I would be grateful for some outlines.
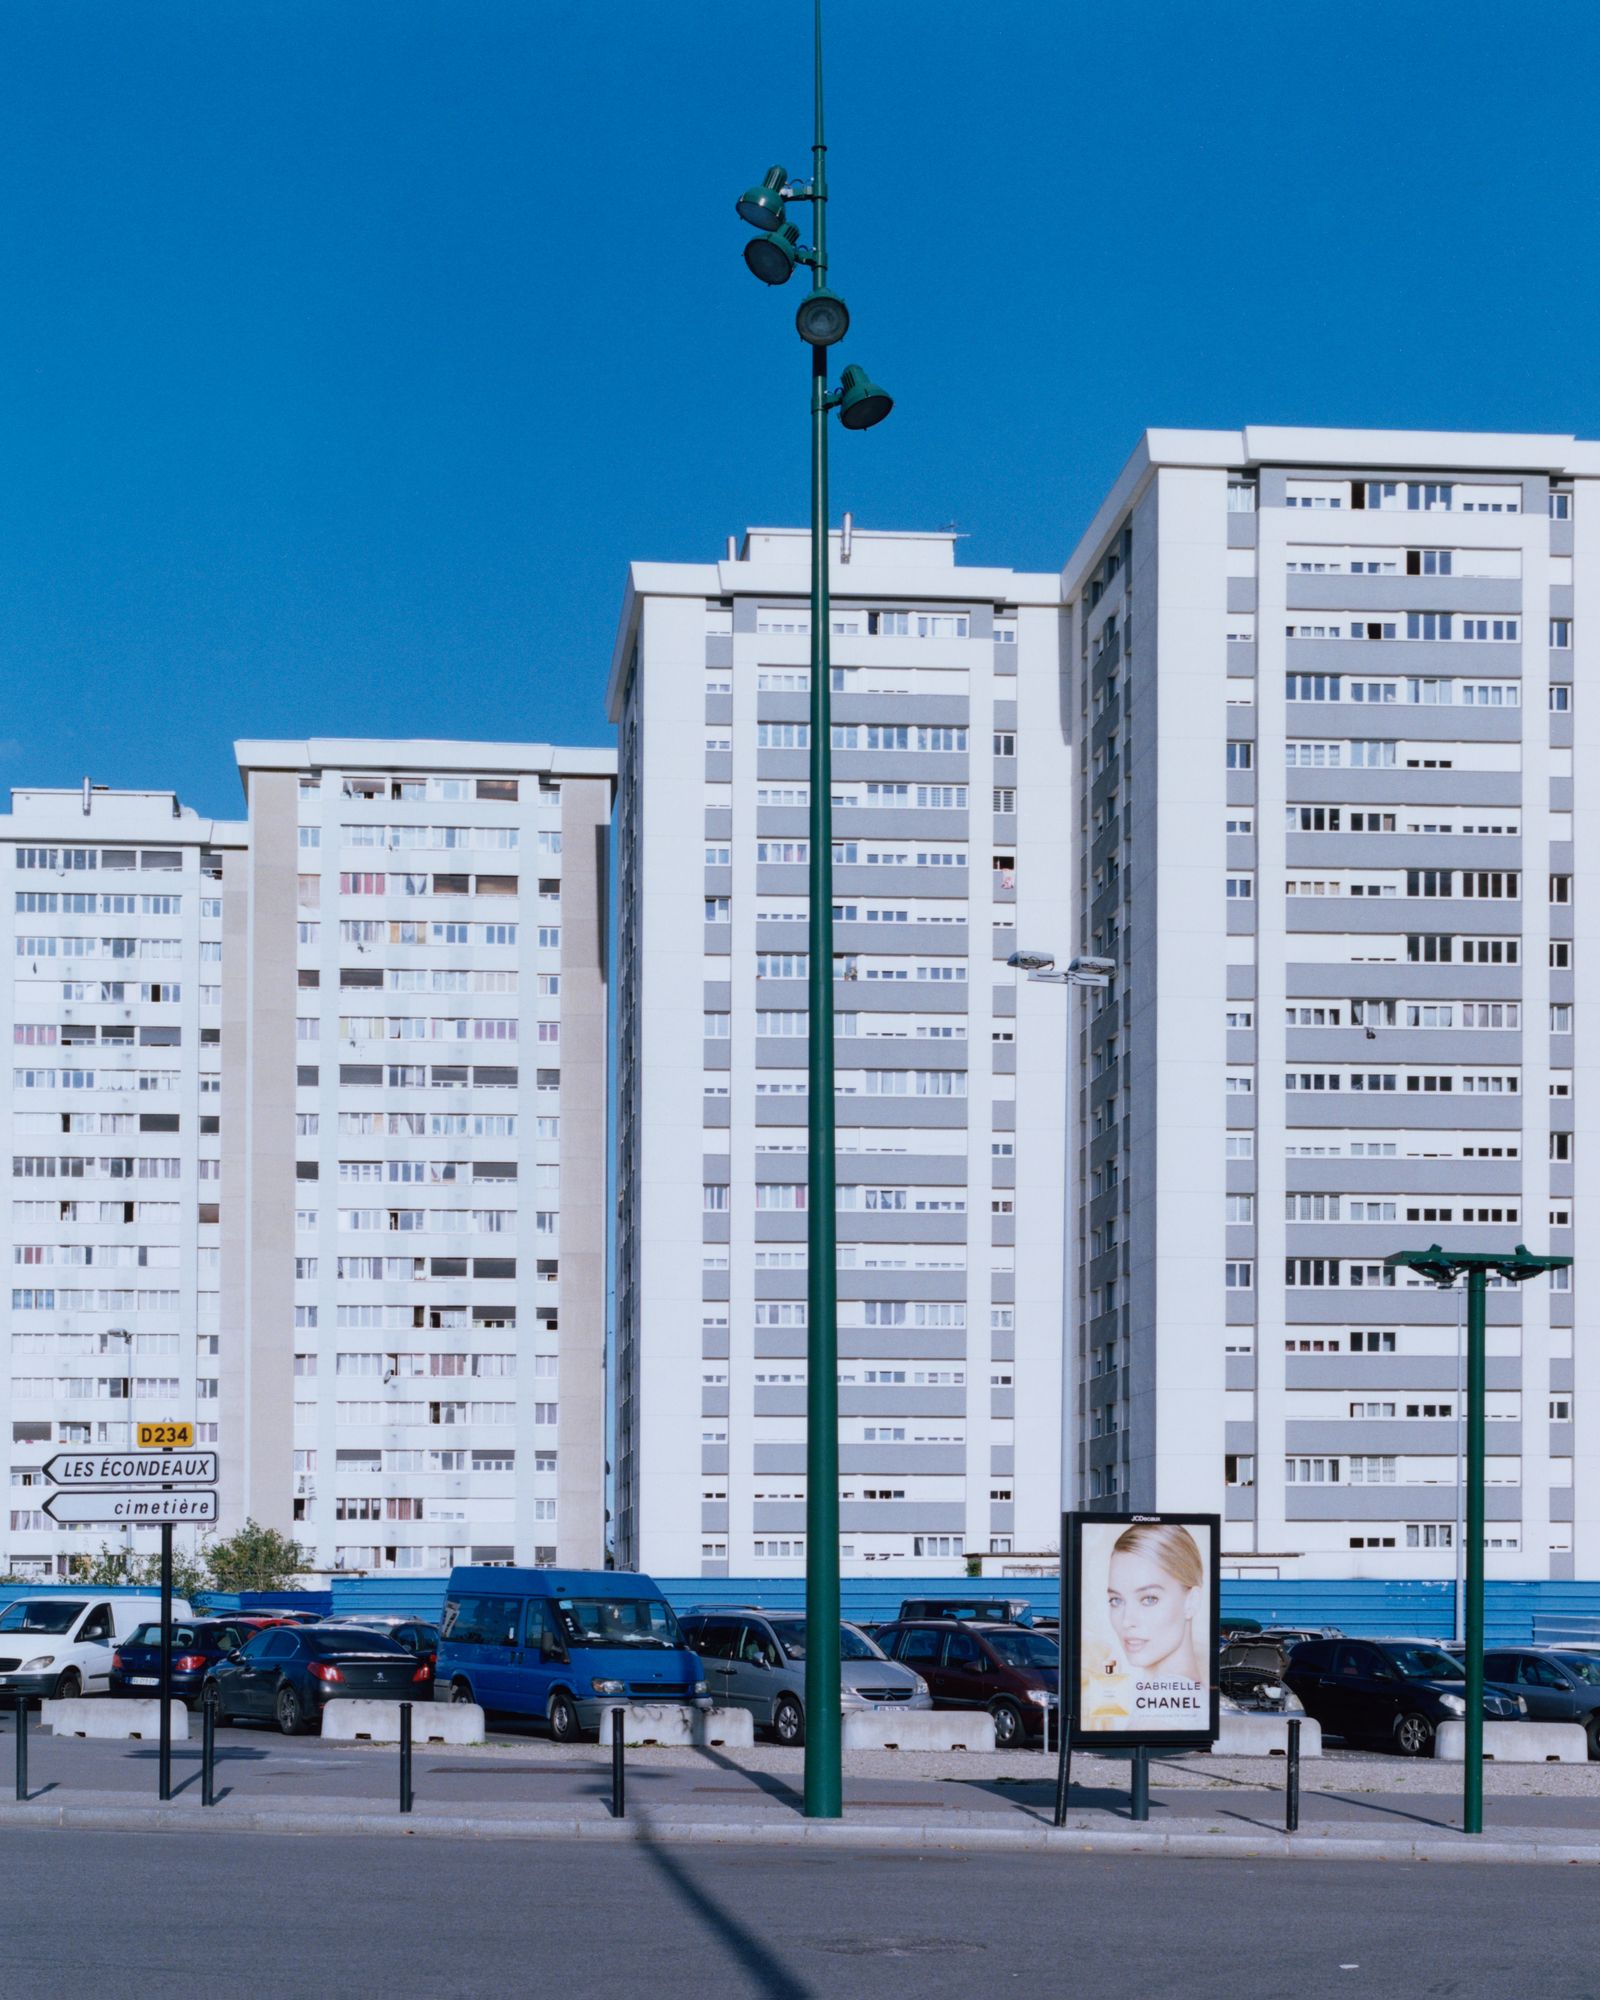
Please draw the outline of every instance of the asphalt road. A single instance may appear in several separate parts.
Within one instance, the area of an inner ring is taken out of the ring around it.
[[[1414,1868],[1038,1856],[903,1856],[474,1842],[403,1851],[390,1842],[218,1834],[144,1836],[57,1831],[0,1835],[4,1990],[39,2000],[77,2000],[145,1983],[156,1966],[164,1990],[219,1980],[287,1997],[349,1990],[475,1997],[546,1989],[580,2000],[649,1994],[652,2000],[808,2000],[808,1996],[992,1996],[999,1987],[1044,1995],[1101,1993],[1142,2000],[1238,2000],[1241,1993],[1503,2000],[1592,2000],[1596,1994],[1594,1877],[1590,1871],[1481,1866]]]

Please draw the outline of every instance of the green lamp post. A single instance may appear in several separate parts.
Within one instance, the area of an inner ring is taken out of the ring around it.
[[[735,203],[740,218],[763,233],[747,242],[743,256],[754,275],[771,286],[785,283],[800,264],[811,268],[813,284],[796,313],[796,331],[811,350],[811,625],[809,806],[808,1321],[806,1583],[807,1636],[804,1813],[811,1818],[837,1819],[842,1812],[840,1636],[831,760],[831,696],[829,666],[829,576],[828,413],[836,408],[846,429],[868,429],[888,415],[893,402],[857,365],[844,368],[839,389],[829,388],[828,352],[849,330],[845,302],[827,287],[821,0],[814,0],[814,172],[810,186],[790,184],[784,167],[774,166]],[[784,211],[795,200],[814,204],[814,247],[806,249]]]
[[[1536,1256],[1520,1244],[1510,1253],[1446,1251],[1436,1244],[1425,1250],[1394,1253],[1385,1259],[1386,1268],[1407,1267],[1447,1290],[1464,1274],[1467,1282],[1467,1466],[1465,1575],[1466,1579],[1463,1827],[1470,1835],[1482,1832],[1482,1791],[1485,1491],[1486,1283],[1491,1273],[1517,1284],[1572,1264],[1571,1256]]]

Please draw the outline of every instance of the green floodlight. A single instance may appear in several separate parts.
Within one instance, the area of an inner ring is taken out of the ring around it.
[[[744,257],[749,270],[766,284],[776,286],[787,282],[801,258],[798,229],[792,224],[784,223],[767,233],[753,237],[745,244]]]
[[[893,406],[892,398],[869,379],[864,369],[856,365],[849,365],[843,369],[839,402],[840,420],[844,427],[853,430],[863,430],[879,423],[889,414]]]
[[[747,189],[736,203],[736,210],[742,220],[759,230],[772,231],[784,221],[784,191],[788,184],[787,172],[781,165],[770,167],[761,184]]]
[[[841,297],[824,287],[816,287],[805,296],[796,312],[796,328],[802,340],[815,347],[826,347],[834,344],[843,338],[848,329],[850,313]]]

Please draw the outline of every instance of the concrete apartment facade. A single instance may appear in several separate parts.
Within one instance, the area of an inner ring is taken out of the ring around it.
[[[1216,1508],[1231,1574],[1450,1576],[1458,1556],[1459,1297],[1386,1275],[1381,1259],[1405,1247],[1574,1249],[1600,1173],[1586,1064],[1600,1037],[1600,940],[1591,936],[1600,851],[1599,706],[1584,689],[1600,646],[1600,447],[1567,438],[1255,428],[1147,434],[1065,567],[1069,725],[1082,746],[1071,813],[1079,949],[1118,957],[1125,968],[1082,1034],[1078,1141],[1078,1486],[1084,1505]],[[1489,1294],[1489,1574],[1554,1579],[1600,1573],[1597,1303],[1578,1272]]]
[[[1067,936],[1070,758],[1059,715],[1059,578],[957,565],[954,535],[856,534],[832,538],[842,1557],[847,1573],[950,1574],[966,1556],[1054,1547],[1059,1475],[1065,1033],[1055,993],[1019,982],[1004,961],[1018,940]],[[615,1452],[618,1561],[666,1574],[796,1574],[804,1563],[808,535],[755,528],[719,563],[632,566],[607,701],[619,729]]]
[[[16,789],[0,828],[10,969],[0,991],[12,1056],[6,1100],[10,1185],[0,1222],[11,1287],[3,1437],[10,1494],[1,1566],[17,1576],[56,1577],[107,1542],[145,1554],[159,1545],[159,1530],[59,1526],[42,1510],[49,1492],[41,1468],[55,1451],[79,1446],[126,1447],[136,1420],[195,1419],[200,1443],[220,1446],[225,1494],[236,1493],[240,1458],[221,1420],[220,1378],[240,1361],[238,1333],[220,1315],[222,1106],[224,903],[244,865],[245,826],[197,816],[168,791],[113,791],[85,782],[81,790]]]
[[[223,1228],[224,1313],[244,1336],[222,1376],[223,1424],[242,1461],[241,1508],[310,1544],[322,1569],[437,1573],[466,1561],[599,1565],[605,1548],[604,1392],[607,840],[615,764],[610,752],[514,743],[317,739],[236,746],[249,809],[249,857],[227,902],[225,1184],[241,1196]]]

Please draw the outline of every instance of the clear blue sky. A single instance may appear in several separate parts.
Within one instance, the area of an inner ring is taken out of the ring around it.
[[[745,525],[805,518],[805,357],[791,324],[798,285],[770,294],[745,273],[733,196],[775,159],[802,173],[810,131],[808,9],[714,0],[8,0],[0,44],[0,783],[171,784],[203,811],[238,810],[229,744],[237,735],[420,734],[609,741],[600,701],[628,559],[705,559]],[[1055,568],[1146,424],[1341,423],[1598,432],[1593,118],[1600,10],[1568,3],[1526,17],[1480,0],[1310,0],[1088,7],[1051,0],[833,0],[830,58],[833,277],[855,316],[847,348],[898,396],[888,425],[835,446],[834,499],[864,526],[961,527],[965,559]]]

